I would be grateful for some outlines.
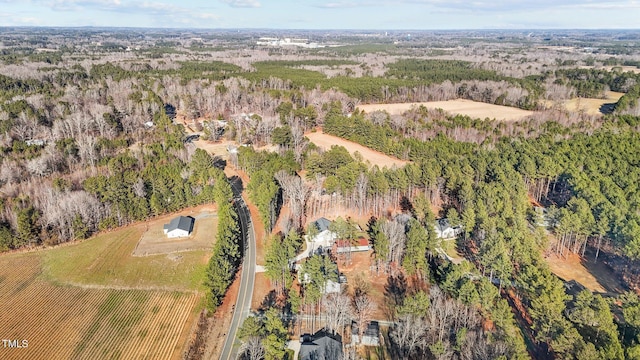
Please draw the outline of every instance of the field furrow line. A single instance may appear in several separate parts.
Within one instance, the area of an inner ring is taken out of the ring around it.
[[[80,353],[76,356],[81,359],[96,359],[101,357],[96,357],[93,353],[94,351],[98,351],[99,344],[97,340],[101,332],[104,331],[104,322],[108,315],[106,311],[114,306],[112,305],[120,300],[117,295],[117,291],[110,291],[106,302],[99,305],[98,313],[96,314],[96,318],[92,324],[91,323],[87,334],[85,334],[86,338],[82,339],[83,344],[85,341],[88,345],[83,349],[79,349]]]
[[[164,294],[157,294],[150,305],[146,314],[148,318],[147,318],[145,323],[149,325],[145,328],[140,328],[139,331],[145,331],[144,339],[134,353],[132,353],[132,359],[151,358],[158,358],[154,355],[157,350],[157,346],[153,346],[155,342],[154,336],[156,332],[161,325],[161,321],[166,315],[172,311],[171,307],[166,304],[167,300]],[[159,310],[154,315],[153,309],[157,307]]]
[[[182,307],[180,306],[181,300],[185,295],[181,294],[180,299],[175,299],[173,295],[169,295],[171,300],[170,307],[174,310],[161,322],[162,326],[157,333],[156,336],[158,339],[158,356],[162,356],[162,358],[167,359],[171,356],[168,350],[168,344],[170,344],[172,336],[175,337],[173,330],[173,328],[181,316],[183,311]]]
[[[63,338],[61,349],[66,349],[66,354],[61,354],[61,359],[68,359],[72,354],[79,341],[89,325],[86,319],[94,317],[99,306],[106,298],[109,291],[91,292],[84,289],[81,298],[75,299],[75,303],[80,302],[80,307],[74,306],[74,315],[66,325],[67,328],[76,329],[75,337],[62,333],[58,336]]]
[[[174,338],[173,343],[169,350],[172,356],[177,350],[179,355],[181,355],[180,352],[181,348],[179,348],[178,341],[182,338],[183,332],[191,330],[187,325],[189,317],[192,315],[192,311],[198,300],[198,296],[194,294],[188,294],[188,300],[183,310],[183,316],[179,323],[177,324],[176,333],[177,336]],[[186,335],[184,339],[189,339]]]
[[[112,353],[118,354],[117,358],[123,358],[129,348],[129,343],[124,339],[131,339],[126,332],[131,329],[132,322],[135,321],[133,313],[140,305],[138,300],[147,295],[142,291],[129,291],[125,291],[125,296],[123,301],[126,305],[123,307],[116,310],[109,321],[110,324],[108,333],[103,334],[103,338],[105,335],[108,339],[102,352],[109,351]]]

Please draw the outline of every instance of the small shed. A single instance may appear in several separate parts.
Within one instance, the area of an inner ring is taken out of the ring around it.
[[[192,233],[195,221],[194,217],[184,216],[180,216],[172,219],[169,223],[164,225],[163,229],[165,235],[169,238],[173,238],[188,237]]]
[[[362,336],[361,341],[359,336],[358,331],[357,323],[353,322],[352,325],[352,336],[351,338],[353,343],[360,344],[367,346],[380,346],[379,327],[379,323],[376,321],[371,321],[367,326]]]

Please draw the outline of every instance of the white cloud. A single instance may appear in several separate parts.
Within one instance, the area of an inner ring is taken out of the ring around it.
[[[599,0],[597,1],[591,0],[531,0],[515,1],[511,0],[476,1],[448,0],[398,0],[405,3],[429,5],[436,8],[448,8],[462,10],[485,11],[498,11],[502,12],[521,11],[548,9],[554,9],[572,7],[614,8],[637,7],[637,1],[631,0]]]
[[[223,0],[221,1],[233,7],[242,8],[257,8],[261,6],[260,2],[256,0]]]
[[[501,12],[524,11],[546,9],[552,9],[572,7],[577,7],[591,9],[613,9],[636,8],[640,7],[638,0],[601,0],[597,1],[591,0],[526,0],[521,1],[505,0],[495,0],[491,1],[481,0],[470,1],[462,0],[339,0],[337,1],[316,3],[316,7],[332,9],[351,8],[376,6],[383,7],[396,7],[402,4],[422,5],[427,6],[432,9],[440,9],[470,12],[474,11]]]
[[[37,26],[43,24],[41,20],[37,18],[28,16],[24,16],[11,12],[0,12],[0,20],[4,25],[11,26]],[[6,1],[0,0],[0,2],[8,2]]]

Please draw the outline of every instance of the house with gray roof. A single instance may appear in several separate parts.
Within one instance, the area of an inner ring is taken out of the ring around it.
[[[299,360],[334,360],[342,358],[342,342],[339,335],[332,335],[324,331],[320,331],[313,335],[306,334],[301,337],[301,343],[299,355]]]
[[[312,224],[318,229],[318,234],[311,238],[307,238],[307,241],[311,243],[310,246],[313,250],[320,249],[328,249],[332,247],[334,243],[337,238],[337,234],[330,230],[331,221],[323,217],[316,219]]]
[[[172,219],[169,223],[164,225],[163,229],[166,236],[170,238],[188,237],[191,233],[193,231],[195,220],[193,217],[187,216],[180,216]]]
[[[434,228],[437,238],[444,239],[452,239],[462,233],[462,226],[460,225],[455,226],[451,226],[447,218],[437,219]]]

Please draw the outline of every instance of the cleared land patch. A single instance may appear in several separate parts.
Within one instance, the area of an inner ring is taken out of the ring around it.
[[[372,166],[377,165],[381,168],[386,167],[390,168],[394,166],[399,167],[406,165],[408,161],[398,159],[353,142],[332,135],[326,134],[321,131],[306,133],[306,137],[317,146],[325,150],[329,150],[333,144],[345,147],[352,156],[357,152],[360,154],[365,162],[369,162]]]
[[[0,348],[0,359],[87,359],[110,358],[181,359],[183,348],[197,314],[196,309],[200,294],[180,292],[89,288],[58,285],[41,276],[43,260],[39,253],[0,255],[0,303],[2,307],[0,314],[0,330],[4,339],[27,339],[28,348],[16,349]],[[63,247],[67,251],[74,247]]]
[[[533,114],[534,112],[511,107],[491,104],[462,99],[454,100],[430,102],[398,103],[388,104],[371,104],[359,105],[358,108],[368,113],[379,110],[383,110],[392,115],[400,115],[408,110],[421,106],[434,109],[441,109],[447,112],[454,114],[466,115],[472,118],[477,118],[484,119],[486,118],[504,121],[517,121]]]
[[[190,210],[167,216],[162,217],[147,223],[148,227],[140,239],[133,253],[134,256],[144,256],[160,254],[167,254],[175,252],[182,252],[196,250],[210,250],[214,244],[217,225],[217,214],[212,206],[207,208],[202,208],[198,211]],[[174,217],[181,216],[192,216],[195,220],[193,232],[189,237],[183,238],[167,238],[163,231],[163,226],[174,218]]]
[[[43,260],[43,276],[52,282],[63,285],[71,285],[89,288],[142,289],[153,290],[188,291],[204,291],[202,282],[205,277],[206,264],[211,252],[206,249],[167,255],[163,254],[135,258],[132,253],[145,228],[144,223],[103,234],[77,244],[43,251],[39,253]]]
[[[590,115],[598,115],[603,113],[603,106],[616,103],[624,94],[624,93],[608,91],[604,99],[590,98],[576,98],[559,102],[569,111],[574,112],[580,112],[582,111]],[[554,104],[554,101],[547,102],[547,106]]]
[[[545,258],[551,271],[559,277],[566,281],[573,280],[577,281],[591,291],[603,293],[607,292],[616,293],[623,292],[625,288],[606,265],[601,262],[594,262],[590,256],[588,259],[582,259],[577,254],[569,253],[565,259],[553,253]]]

